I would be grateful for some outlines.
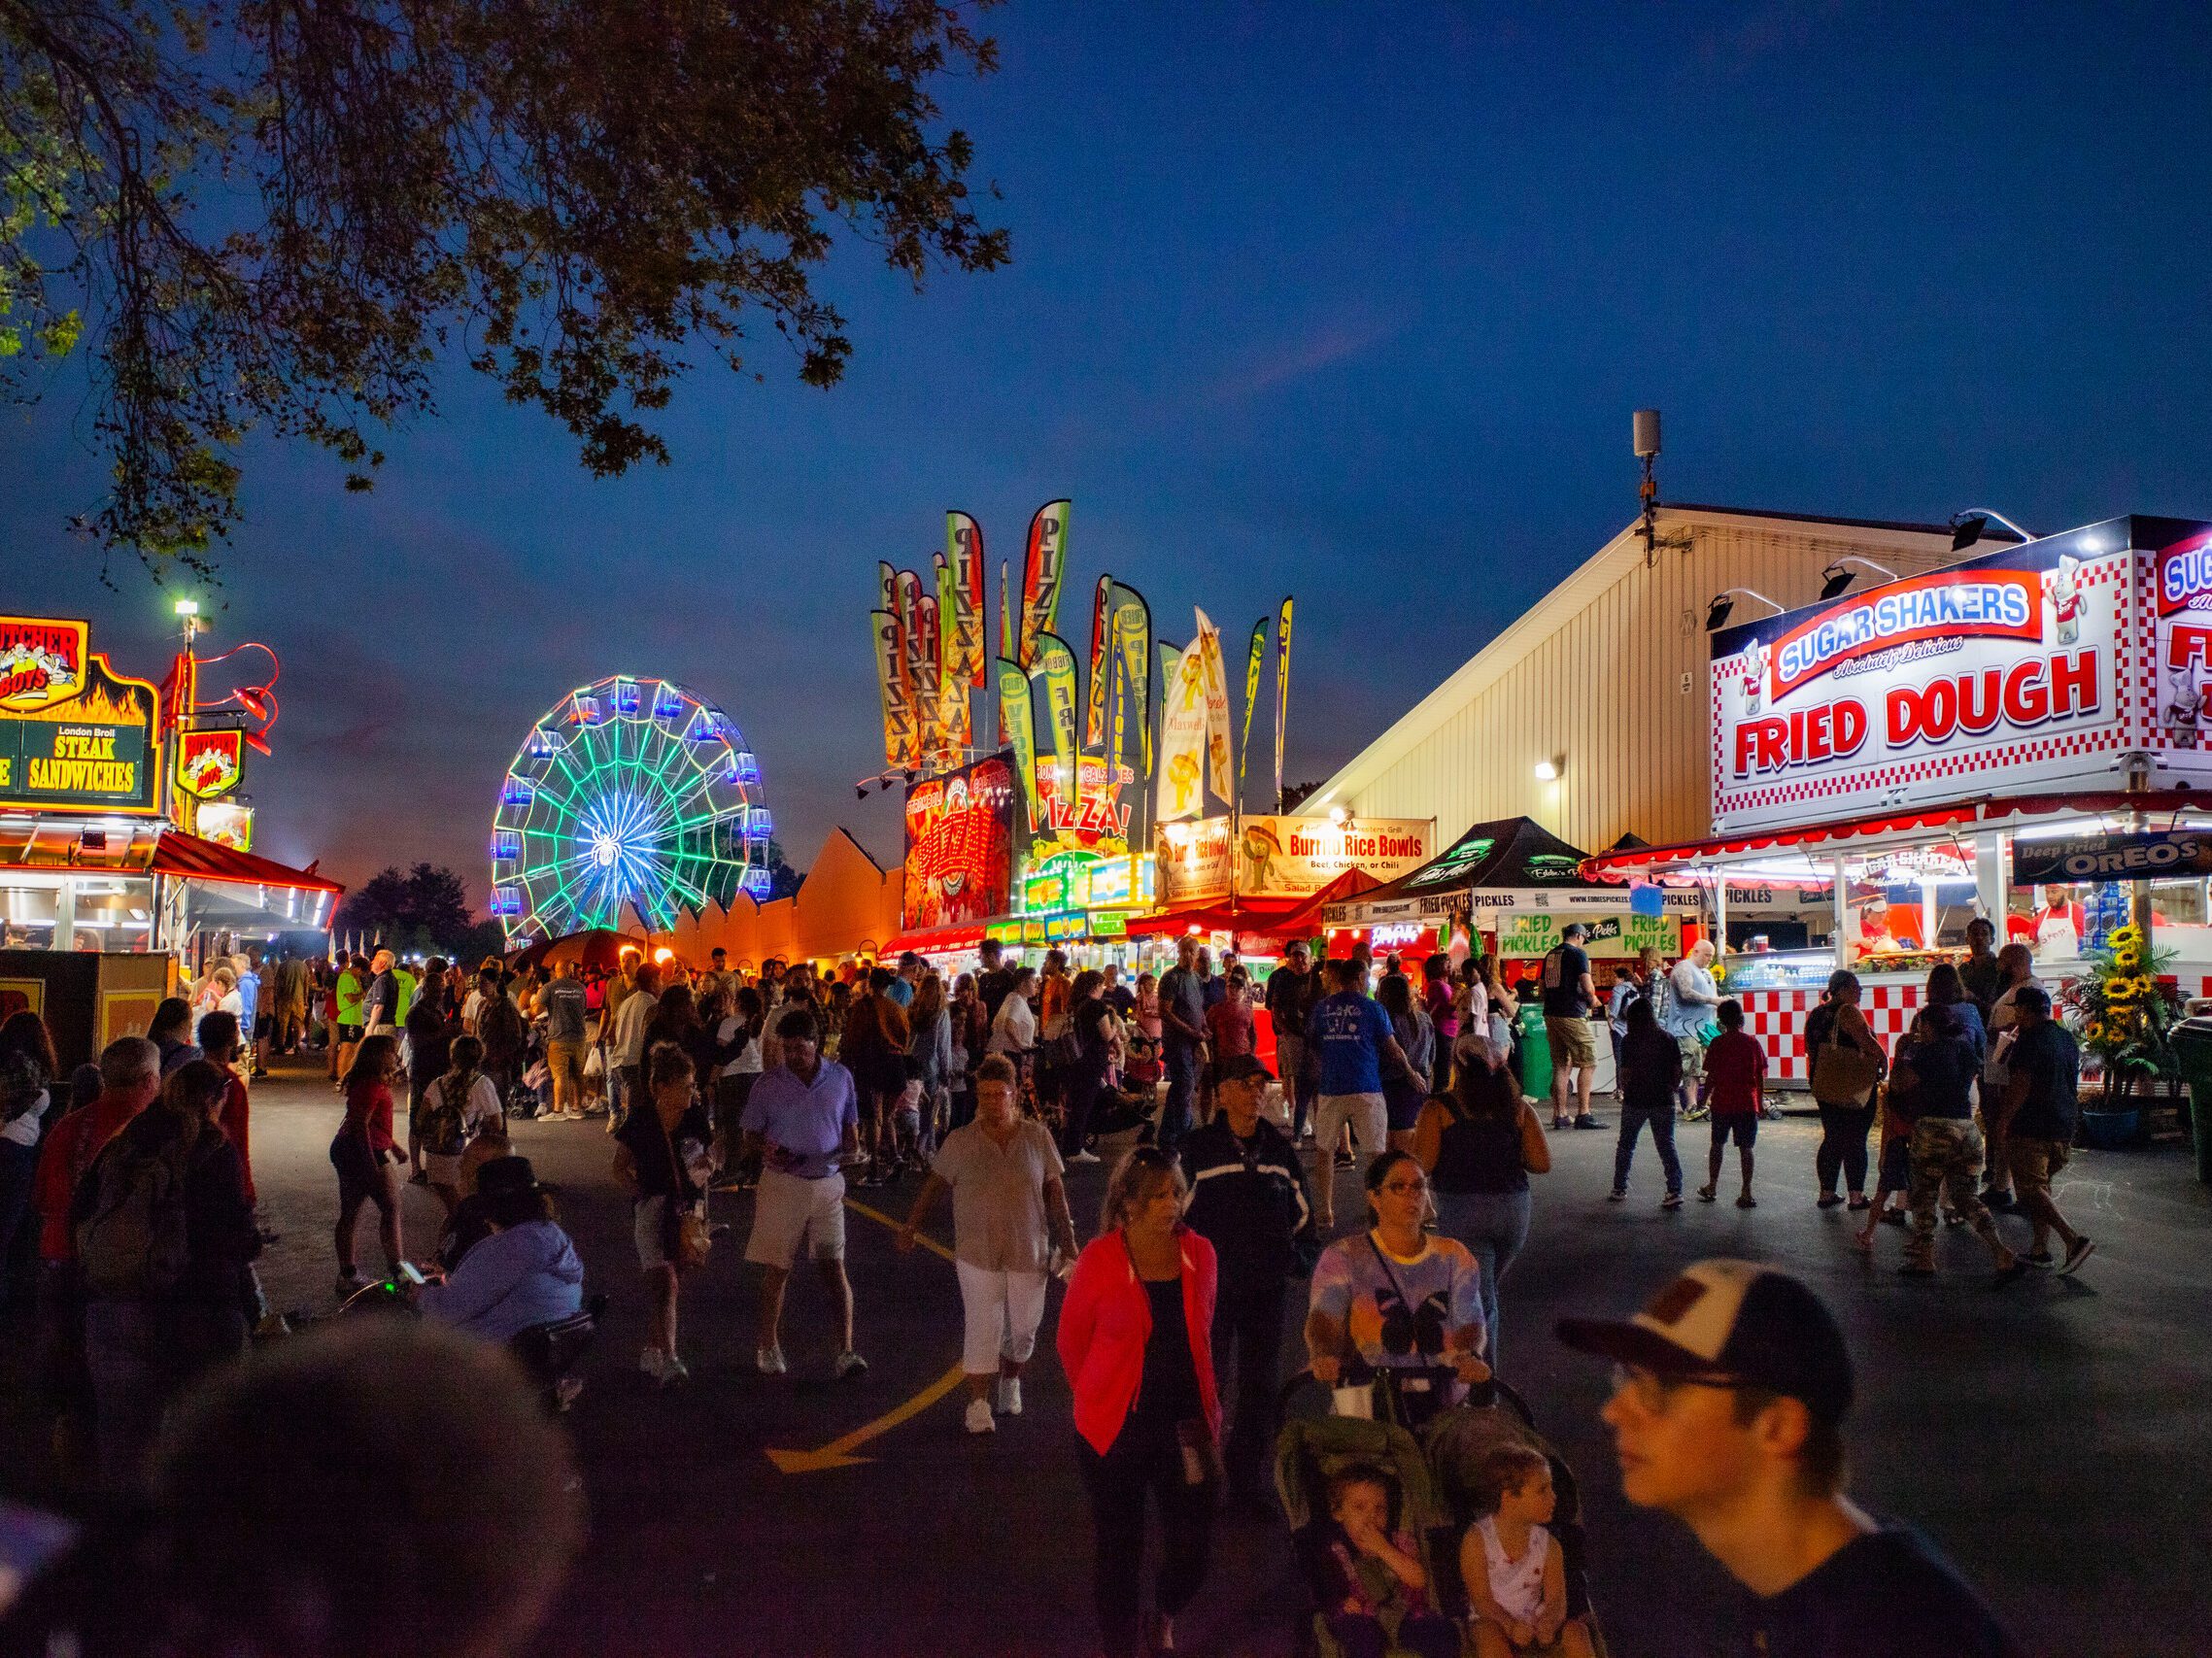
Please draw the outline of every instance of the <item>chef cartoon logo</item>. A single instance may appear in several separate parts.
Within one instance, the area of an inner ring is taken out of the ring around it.
[[[1762,708],[1769,655],[1767,647],[1755,639],[1739,655],[1737,674],[1739,700],[1746,715],[1757,714]]]
[[[2079,561],[2070,555],[2060,555],[2058,566],[2051,579],[2049,588],[2056,628],[2056,642],[2060,645],[2071,645],[2079,642],[2082,618],[2086,602],[2079,576]]]

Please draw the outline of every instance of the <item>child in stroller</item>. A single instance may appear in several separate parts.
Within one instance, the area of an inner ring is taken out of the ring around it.
[[[1326,1478],[1327,1517],[1310,1520],[1295,1539],[1321,1622],[1344,1658],[1382,1658],[1391,1651],[1418,1654],[1420,1658],[1456,1658],[1461,1648],[1454,1624],[1435,1610],[1420,1539],[1401,1525],[1403,1504],[1390,1472],[1376,1464],[1354,1461]]]
[[[1568,1615],[1564,1557],[1546,1528],[1555,1515],[1556,1502],[1548,1458],[1529,1444],[1509,1442],[1498,1445],[1486,1456],[1481,1478],[1483,1514],[1466,1531],[1460,1549],[1461,1577],[1468,1592],[1477,1658],[1515,1658],[1522,1654],[1559,1654],[1563,1658],[1590,1658],[1592,1650],[1584,1622]]]

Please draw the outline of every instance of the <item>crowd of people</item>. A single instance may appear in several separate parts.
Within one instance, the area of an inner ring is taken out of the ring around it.
[[[259,1005],[240,998],[261,964],[225,960],[64,1085],[36,1014],[0,1027],[0,1223],[36,1216],[41,1363],[66,1456],[112,1490],[134,1487],[178,1400],[278,1321],[260,1292],[247,1084],[254,1061],[322,1039],[344,1110],[334,1138],[336,1295],[389,1285],[434,1322],[501,1344],[577,1313],[584,1267],[509,1129],[515,1117],[605,1121],[650,1317],[639,1368],[662,1387],[689,1378],[678,1345],[681,1287],[713,1254],[710,1192],[753,1194],[744,1260],[759,1270],[758,1370],[784,1374],[783,1303],[799,1260],[811,1260],[835,1316],[834,1377],[864,1376],[846,1252],[847,1185],[914,1184],[897,1245],[913,1249],[938,1201],[950,1198],[970,1434],[1018,1414],[1056,1275],[1068,1283],[1052,1339],[1073,1391],[1076,1453],[1094,1517],[1096,1615],[1108,1654],[1172,1648],[1174,1620],[1204,1587],[1217,1509],[1271,1513],[1284,1346],[1296,1308],[1309,1370],[1342,1410],[1416,1424],[1489,1404],[1503,1365],[1501,1288],[1530,1231],[1532,1179],[1552,1169],[1549,1132],[1591,1127],[1597,998],[1579,927],[1570,927],[1537,977],[1509,991],[1483,961],[1313,960],[1295,943],[1264,983],[1276,1066],[1259,1057],[1250,972],[1186,937],[1161,976],[1008,963],[995,944],[949,984],[918,957],[844,975],[769,962],[757,975],[625,957],[614,968],[406,965],[381,951],[323,971],[281,958]],[[1607,1414],[1632,1473],[1630,1498],[1685,1515],[1778,1629],[1843,1617],[1807,1586],[1909,1565],[1936,1627],[1975,1631],[1959,1651],[2011,1651],[1969,1593],[1907,1533],[1877,1526],[1846,1502],[1835,1427],[1850,1400],[1850,1364],[1830,1317],[1793,1279],[1735,1263],[1707,1263],[1632,1323],[1562,1332],[1620,1362]],[[1977,949],[1962,969],[1938,967],[1909,1036],[1886,1053],[1859,1013],[1856,980],[1837,973],[1807,1034],[1822,1128],[1817,1202],[1864,1213],[1863,1247],[1886,1217],[1909,1217],[1902,1271],[1930,1274],[1938,1210],[1986,1238],[2001,1282],[2042,1266],[2071,1272],[2093,1248],[2050,1199],[2070,1137],[2078,1057],[2024,956]],[[1586,1597],[1565,1598],[1548,1525],[1549,1474],[1526,1457],[1484,1474],[1487,1506],[1445,1557],[1398,1528],[1388,1474],[1356,1471],[1333,1481],[1299,1545],[1332,1639],[1346,1653],[1452,1650],[1462,1627],[1480,1654],[1593,1651]],[[1673,1123],[1692,1106],[1711,1118],[1710,1201],[1732,1142],[1750,1208],[1764,1064],[1700,947],[1671,968],[1650,958],[1621,968],[1609,1002],[1620,1116],[1611,1197],[1625,1201],[1638,1141],[1651,1133],[1671,1210],[1685,1200]],[[398,1195],[410,1178],[437,1196],[445,1223],[426,1266],[409,1262]],[[1080,1236],[1066,1176],[1113,1156],[1096,1236]],[[1711,1516],[1728,1508],[1795,1525],[1753,1546]],[[357,1271],[358,1221],[373,1206],[386,1279]],[[1361,1213],[1339,1235],[1338,1161],[1350,1164]],[[1145,1527],[1152,1513],[1164,1531],[1147,1612]],[[2024,1216],[2029,1248],[2008,1246],[1991,1210]],[[1721,1472],[1699,1465],[1731,1434],[1744,1451]]]

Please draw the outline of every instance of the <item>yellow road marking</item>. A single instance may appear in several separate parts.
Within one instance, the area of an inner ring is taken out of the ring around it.
[[[877,1418],[810,1452],[768,1448],[766,1454],[780,1472],[791,1473],[816,1472],[857,1465],[873,1459],[850,1454],[855,1448],[894,1429],[933,1405],[963,1383],[966,1373],[958,1363],[917,1394]],[[848,1197],[846,1203],[851,1210],[898,1233],[904,1224]],[[916,1242],[949,1262],[955,1259],[952,1251],[933,1237],[917,1233]]]

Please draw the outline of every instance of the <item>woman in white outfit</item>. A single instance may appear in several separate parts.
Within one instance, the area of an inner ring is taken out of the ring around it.
[[[1020,1115],[1014,1067],[1003,1055],[984,1059],[976,1073],[977,1111],[973,1121],[946,1135],[897,1242],[902,1252],[913,1249],[919,1226],[942,1190],[953,1194],[955,1255],[965,1312],[964,1369],[970,1393],[965,1424],[971,1435],[995,1431],[992,1384],[997,1381],[997,1412],[1011,1415],[1021,1411],[1020,1376],[1034,1350],[1043,1313],[1053,1239],[1071,1260],[1078,1252],[1062,1180],[1063,1166],[1051,1134],[1040,1122]]]

